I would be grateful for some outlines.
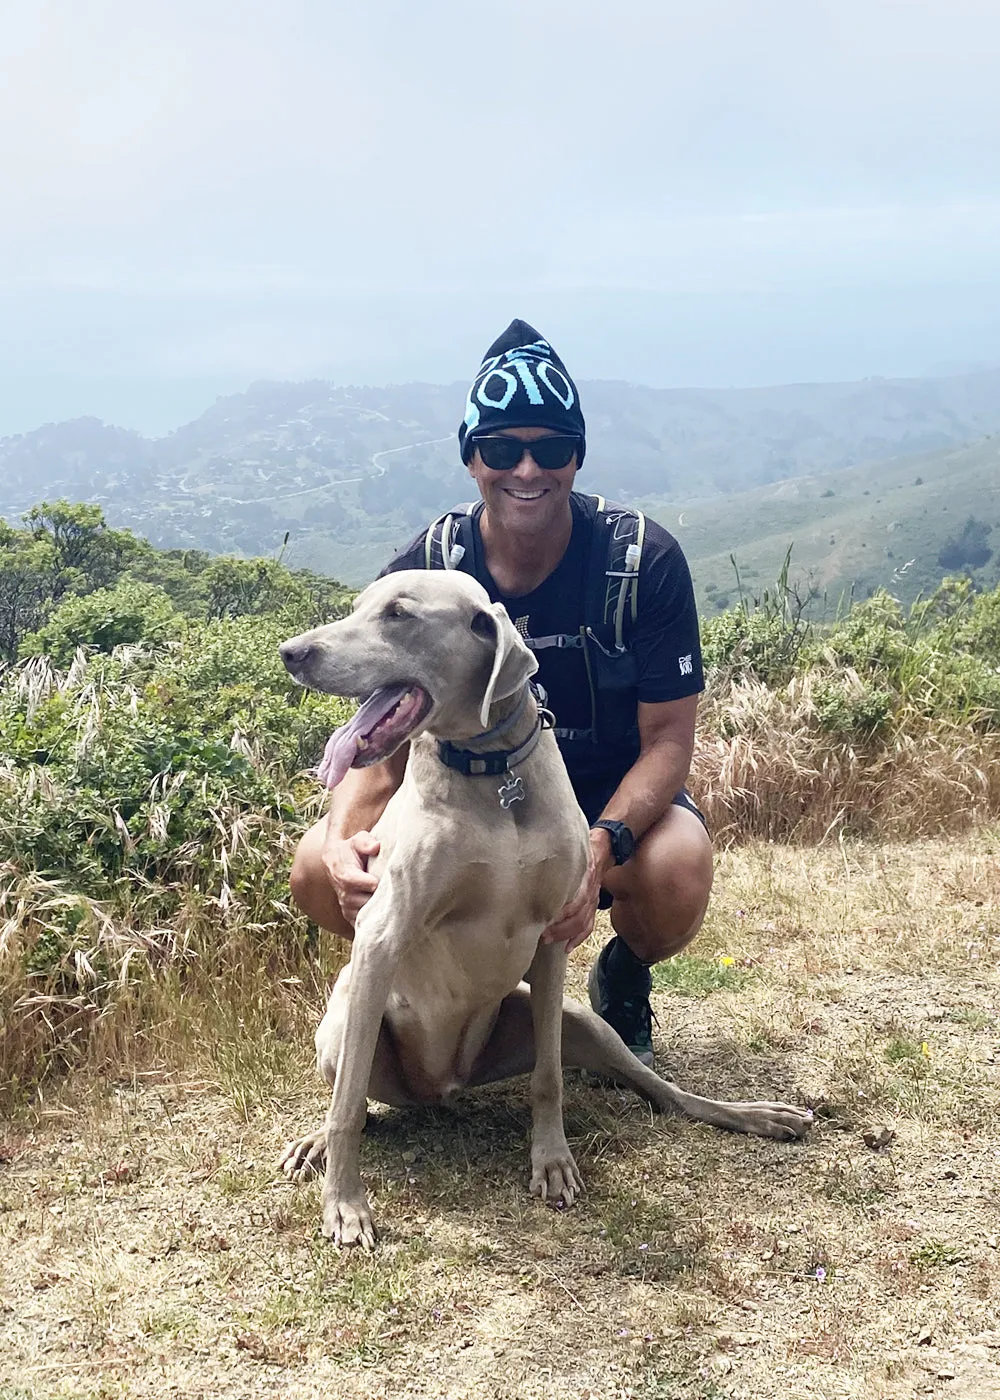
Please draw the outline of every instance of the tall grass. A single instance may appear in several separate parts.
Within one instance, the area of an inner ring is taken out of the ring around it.
[[[713,693],[706,702],[691,785],[716,840],[729,843],[758,838],[779,841],[816,842],[844,835],[865,838],[903,838],[962,831],[976,822],[1000,818],[1000,731],[980,732],[966,721],[934,716],[906,706],[880,720],[877,733],[833,734],[823,721],[822,703],[829,685],[823,673],[811,671],[776,689],[749,677],[733,681],[723,693]],[[855,673],[845,673],[840,682],[848,698],[856,694],[859,706],[871,695]]]
[[[788,559],[774,588],[705,625],[705,649],[710,679],[703,710],[692,785],[718,839],[731,842],[750,838],[814,841],[841,835],[914,837],[955,830],[1000,816],[1000,590],[976,595],[967,581],[946,581],[933,597],[918,602],[907,612],[886,592],[847,607],[829,627],[807,621],[805,600],[788,582]]]

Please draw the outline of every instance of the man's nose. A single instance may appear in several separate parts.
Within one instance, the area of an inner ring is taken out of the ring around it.
[[[522,454],[516,465],[512,470],[513,474],[519,477],[531,478],[539,474],[541,470],[531,454],[531,443],[524,443]]]

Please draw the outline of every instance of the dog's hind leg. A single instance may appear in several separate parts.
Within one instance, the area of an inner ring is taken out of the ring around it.
[[[616,1032],[590,1009],[567,997],[563,1002],[562,1037],[562,1065],[583,1069],[631,1088],[663,1112],[676,1112],[731,1131],[786,1140],[804,1137],[812,1125],[811,1111],[781,1103],[763,1102],[736,1103],[715,1101],[685,1091],[641,1064],[626,1047]],[[474,1069],[471,1084],[487,1084],[533,1071],[535,1061],[533,1031],[528,989],[523,985],[505,998],[493,1033]]]
[[[810,1110],[773,1102],[728,1102],[711,1100],[685,1091],[640,1063],[612,1028],[591,1010],[567,998],[564,1003],[563,1030],[563,1063],[568,1067],[580,1068],[630,1087],[662,1111],[679,1113],[731,1131],[786,1140],[801,1138],[813,1124]]]

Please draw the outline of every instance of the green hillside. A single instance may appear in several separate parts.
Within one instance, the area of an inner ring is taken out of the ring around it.
[[[0,516],[13,524],[38,499],[87,500],[101,507],[110,525],[131,529],[159,547],[273,556],[287,536],[284,560],[358,586],[369,580],[390,554],[425,522],[470,494],[470,482],[459,458],[455,436],[466,386],[403,385],[348,387],[313,381],[299,384],[263,382],[218,401],[195,420],[156,440],[88,418],[53,424],[0,442]],[[783,483],[920,453],[948,453],[1000,430],[1000,369],[944,378],[791,385],[751,389],[653,389],[628,382],[582,382],[589,447],[580,486],[625,502],[641,499],[675,502],[674,516],[688,502],[754,491],[765,501]],[[711,549],[728,554],[728,535]]]
[[[1000,582],[1000,438],[989,437],[964,448],[903,458],[787,480],[723,498],[677,504],[655,497],[640,503],[679,538],[690,561],[703,609],[720,610],[737,599],[736,577],[730,555],[735,555],[743,585],[752,595],[773,581],[788,549],[792,547],[791,577],[814,584],[832,602],[852,589],[860,598],[883,586],[906,602],[936,587],[943,574],[968,572],[984,588]],[[977,568],[960,562],[963,556],[977,560]]]

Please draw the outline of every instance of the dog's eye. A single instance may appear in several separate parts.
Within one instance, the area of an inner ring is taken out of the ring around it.
[[[411,615],[408,609],[400,601],[393,601],[386,605],[382,615],[384,619],[398,619],[405,618]]]

